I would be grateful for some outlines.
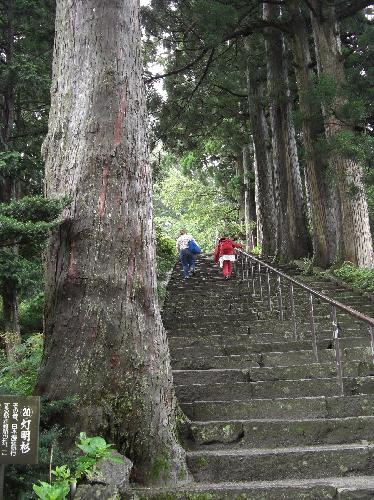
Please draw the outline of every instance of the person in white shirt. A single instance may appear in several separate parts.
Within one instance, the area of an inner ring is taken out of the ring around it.
[[[185,280],[189,278],[190,271],[193,275],[195,272],[195,266],[196,258],[194,254],[189,250],[188,242],[193,239],[192,235],[187,233],[187,229],[181,229],[180,235],[176,241],[176,248],[179,254],[182,266]]]

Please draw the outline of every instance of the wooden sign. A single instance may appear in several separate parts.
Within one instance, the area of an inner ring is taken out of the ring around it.
[[[40,397],[16,396],[0,396],[0,464],[36,464],[38,460],[39,434],[40,404]]]

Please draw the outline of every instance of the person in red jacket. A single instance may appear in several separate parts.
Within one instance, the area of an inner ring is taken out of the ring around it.
[[[230,277],[232,272],[233,266],[233,262],[235,262],[235,248],[242,248],[242,245],[240,243],[236,243],[228,237],[223,237],[219,239],[216,247],[214,255],[214,260],[217,264],[218,260],[224,276],[226,280]]]

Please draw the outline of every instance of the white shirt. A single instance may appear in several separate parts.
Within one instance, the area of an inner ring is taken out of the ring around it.
[[[188,247],[188,242],[193,239],[191,234],[182,234],[176,241],[176,246],[178,253],[180,250],[187,249]]]

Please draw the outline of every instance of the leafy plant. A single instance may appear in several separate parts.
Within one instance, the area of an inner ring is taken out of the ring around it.
[[[374,270],[367,268],[359,268],[355,266],[349,262],[344,262],[341,267],[332,271],[333,274],[348,283],[355,287],[365,291],[374,292]]]
[[[76,459],[74,465],[75,470],[73,474],[70,468],[65,465],[60,466],[51,471],[51,475],[54,476],[54,481],[50,483],[42,481],[33,485],[33,490],[41,500],[64,500],[70,491],[70,485],[77,482],[84,477],[91,478],[94,474],[97,463],[102,459],[108,459],[117,463],[123,463],[123,458],[113,455],[114,450],[111,444],[106,443],[105,439],[99,436],[91,437],[87,437],[86,433],[82,432],[79,436],[79,441],[75,444],[83,454]]]
[[[98,436],[94,437],[87,437],[83,431],[80,435],[80,440],[77,444],[77,447],[85,454],[76,460],[77,470],[76,468],[75,476],[77,480],[84,476],[90,478],[94,472],[96,464],[99,460],[107,458],[116,463],[123,463],[122,458],[113,456],[113,448],[111,444],[107,444],[104,438]]]
[[[33,489],[39,499],[44,500],[62,500],[66,498],[69,493],[70,489],[70,484],[66,481],[62,481],[51,484],[41,481],[40,481],[39,485],[33,485]]]

